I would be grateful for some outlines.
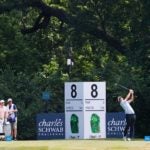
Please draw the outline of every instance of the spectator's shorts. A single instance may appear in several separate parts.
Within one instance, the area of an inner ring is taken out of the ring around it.
[[[11,125],[12,130],[13,129],[17,129],[17,119],[16,117],[16,121],[11,123],[10,122]]]

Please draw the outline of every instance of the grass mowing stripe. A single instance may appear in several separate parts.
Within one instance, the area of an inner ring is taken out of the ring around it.
[[[146,142],[142,139],[135,139],[132,141],[124,141],[121,139],[108,139],[104,140],[99,139],[101,140],[47,140],[39,141],[41,140],[29,141],[14,141],[8,142],[4,141],[0,142],[0,150],[40,150],[150,150],[150,142]]]
[[[17,147],[0,147],[0,150],[49,150],[48,146],[37,146],[35,147],[31,146],[33,147],[29,146],[21,146]]]

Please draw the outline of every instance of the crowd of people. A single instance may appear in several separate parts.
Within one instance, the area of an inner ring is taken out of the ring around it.
[[[11,132],[11,136],[13,140],[17,140],[17,113],[18,111],[16,106],[13,102],[12,98],[8,98],[7,102],[3,101],[5,100],[0,100],[0,135],[4,134],[5,137],[5,127],[6,125],[10,125]]]

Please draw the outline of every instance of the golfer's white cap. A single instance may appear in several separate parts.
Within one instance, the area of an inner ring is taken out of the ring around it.
[[[8,102],[12,102],[12,99],[10,98],[6,101]]]

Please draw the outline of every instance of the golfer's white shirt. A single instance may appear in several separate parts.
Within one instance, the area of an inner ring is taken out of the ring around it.
[[[123,109],[124,109],[126,115],[127,114],[135,114],[135,113],[129,102],[126,100],[121,100],[120,104]]]

